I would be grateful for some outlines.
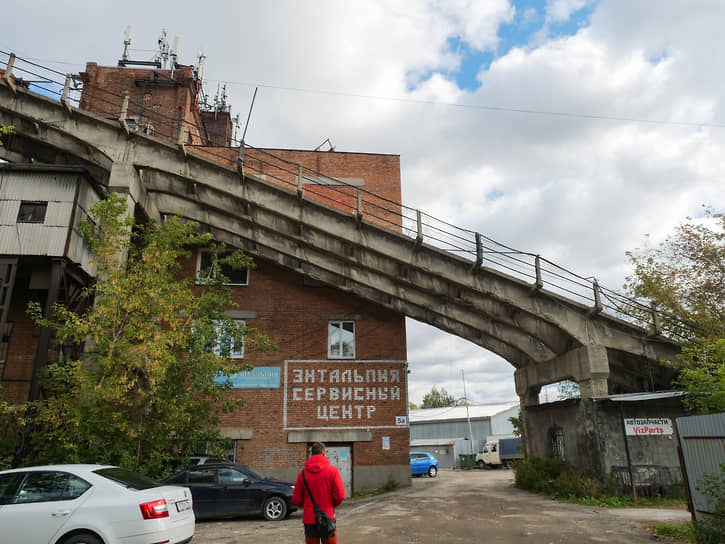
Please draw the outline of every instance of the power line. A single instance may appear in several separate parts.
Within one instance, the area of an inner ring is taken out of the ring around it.
[[[481,104],[472,104],[418,99],[403,97],[395,97],[344,92],[321,89],[313,89],[254,83],[230,81],[224,81],[230,85],[237,85],[303,93],[371,100],[441,106],[472,110],[476,110],[506,113],[512,113],[593,120],[649,124],[664,126],[674,126],[720,128],[725,128],[725,123],[657,120],[633,117],[591,114],[517,107],[497,106]],[[211,82],[220,80],[207,80]]]

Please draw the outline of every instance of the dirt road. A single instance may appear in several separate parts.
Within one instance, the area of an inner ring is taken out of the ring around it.
[[[338,541],[342,544],[396,543],[423,544],[465,543],[550,544],[619,543],[626,544],[651,543],[653,539],[644,527],[659,522],[684,522],[690,519],[686,510],[658,509],[608,509],[560,503],[512,488],[513,472],[505,470],[471,471],[441,471],[437,478],[414,478],[412,487],[373,497],[346,501],[337,511],[338,523]],[[198,544],[224,544],[246,542],[268,542],[278,544],[296,544],[303,543],[301,513],[297,512],[287,520],[275,523],[252,519],[218,522],[198,522],[194,542]]]

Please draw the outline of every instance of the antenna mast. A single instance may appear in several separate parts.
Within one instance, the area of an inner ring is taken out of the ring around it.
[[[122,61],[127,61],[128,59],[128,47],[131,43],[130,35],[131,27],[127,26],[124,33],[124,48],[122,56]]]

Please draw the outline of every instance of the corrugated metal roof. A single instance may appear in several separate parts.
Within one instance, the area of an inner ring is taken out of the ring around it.
[[[604,397],[597,398],[596,400],[607,399],[616,402],[635,402],[677,397],[685,395],[685,392],[679,391],[670,391],[668,392],[649,392],[611,395]]]
[[[437,421],[464,420],[468,417],[472,419],[490,418],[498,414],[519,406],[519,401],[511,401],[506,403],[479,405],[466,407],[462,406],[439,408],[410,410],[409,417],[410,423],[416,423]],[[468,407],[468,414],[466,409]]]

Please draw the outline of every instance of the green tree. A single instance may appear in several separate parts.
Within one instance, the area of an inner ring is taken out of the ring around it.
[[[4,136],[9,135],[14,133],[14,127],[10,126],[7,126],[1,123],[0,122],[0,147],[4,145],[2,140],[1,138]]]
[[[700,221],[689,219],[677,228],[675,233],[658,246],[628,253],[635,270],[624,285],[631,295],[652,301],[665,316],[663,331],[684,340],[683,351],[679,358],[682,366],[676,385],[689,393],[686,401],[696,414],[725,411],[725,217],[707,208]]]
[[[58,345],[86,344],[81,360],[61,360],[49,365],[43,382],[44,398],[28,406],[18,423],[24,431],[16,460],[23,463],[95,462],[116,464],[158,477],[178,458],[179,448],[187,455],[220,438],[217,428],[220,415],[238,409],[242,404],[231,396],[227,376],[249,367],[228,359],[229,351],[244,344],[245,352],[274,348],[269,338],[253,329],[236,325],[224,312],[236,306],[221,274],[207,270],[203,281],[179,277],[183,260],[189,258],[191,246],[208,246],[212,251],[221,252],[207,234],[197,234],[197,224],[174,218],[162,224],[139,225],[126,217],[126,200],[115,193],[91,208],[92,222],[84,222],[81,232],[94,255],[98,281],[83,294],[94,299],[91,308],[81,315],[57,304],[51,320],[45,320],[39,304],[31,304],[28,311],[37,324],[54,328]],[[238,251],[222,261],[233,266],[254,266],[250,258]]]
[[[436,408],[456,406],[456,401],[452,395],[450,395],[443,387],[439,390],[434,386],[430,392],[423,397],[421,408],[425,409],[430,408]]]

